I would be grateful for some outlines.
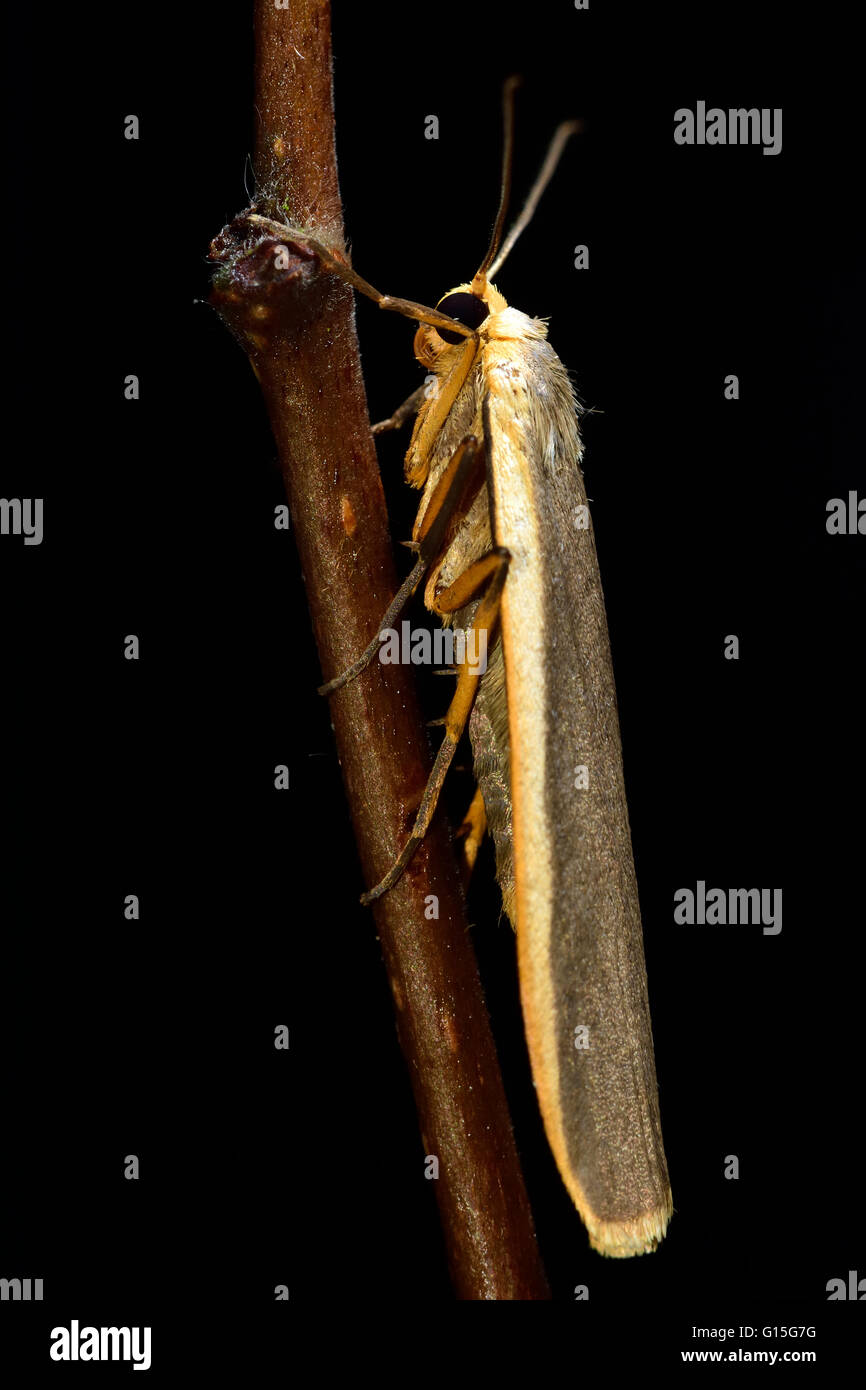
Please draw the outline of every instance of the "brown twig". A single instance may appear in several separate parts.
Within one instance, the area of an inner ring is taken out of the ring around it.
[[[374,632],[396,585],[383,496],[361,374],[351,291],[297,247],[285,254],[277,238],[239,218],[215,240],[211,256],[220,262],[212,300],[243,344],[261,383],[280,457],[323,673],[328,679],[350,665]],[[549,1298],[466,922],[458,874],[447,830],[437,820],[410,868],[374,910],[396,1008],[400,1043],[410,1068],[425,1153],[439,1157],[438,1199],[452,1278],[458,1297],[472,1299]],[[345,256],[335,154],[331,82],[330,7],[326,0],[294,0],[289,10],[277,9],[272,0],[256,0],[256,105],[260,120],[256,150],[257,210],[309,228],[332,250]],[[400,850],[429,772],[429,748],[407,667],[376,663],[330,699],[335,736],[366,883],[377,883]],[[438,897],[438,919],[428,920],[424,906]]]

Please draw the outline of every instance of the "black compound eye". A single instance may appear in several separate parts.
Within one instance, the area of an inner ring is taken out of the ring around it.
[[[474,329],[478,328],[489,315],[490,311],[484,300],[477,296],[466,292],[457,292],[445,296],[436,306],[439,311]],[[435,331],[449,344],[458,344],[466,340],[463,336],[439,326]]]

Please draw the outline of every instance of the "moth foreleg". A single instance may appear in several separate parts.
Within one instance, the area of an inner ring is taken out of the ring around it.
[[[392,430],[399,429],[412,415],[416,415],[427,395],[427,385],[426,380],[398,407],[390,417],[371,426],[373,435],[377,435]]]
[[[416,564],[401,586],[378,626],[376,634],[357,661],[333,680],[319,687],[319,694],[329,695],[360,674],[380,649],[380,633],[387,628],[392,628],[409,599],[417,588],[430,564],[437,558],[443,546],[449,522],[457,509],[464,503],[470,488],[478,489],[485,475],[483,450],[474,436],[468,435],[460,442],[433,493],[413,543],[417,551]]]
[[[449,370],[440,378],[436,394],[417,417],[406,457],[406,479],[412,486],[421,487],[426,481],[429,472],[431,455],[454,403],[464,386],[478,355],[478,342],[468,339],[454,349],[454,357]]]
[[[459,665],[457,688],[445,719],[445,733],[419,807],[411,834],[402,852],[382,881],[360,899],[362,903],[369,904],[390,889],[399,879],[426,833],[435,810],[444,780],[468,721],[482,675],[479,665],[471,665],[467,658]],[[471,634],[484,632],[489,647],[498,619],[502,592],[510,559],[509,552],[498,547],[475,562],[450,586],[437,596],[436,611],[446,613],[458,610],[483,590],[472,624]],[[478,644],[471,646],[467,634],[466,653],[479,650]]]
[[[375,302],[380,308],[396,312],[415,320],[436,327],[444,327],[465,337],[478,340],[477,332],[440,311],[405,299],[383,294],[356,273],[352,267],[302,228],[292,226],[258,214],[246,214],[245,220],[284,242],[293,243],[306,249],[315,256],[323,267]]]

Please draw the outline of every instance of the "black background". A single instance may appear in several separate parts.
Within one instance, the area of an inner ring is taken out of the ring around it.
[[[224,10],[118,7],[79,16],[59,35],[37,15],[7,17],[7,403],[2,495],[45,497],[45,543],[0,542],[4,679],[3,1066],[5,1077],[0,1276],[44,1277],[45,1303],[0,1308],[0,1353],[46,1367],[49,1328],[70,1321],[154,1325],[154,1376],[238,1353],[251,1368],[285,1364],[297,1306],[428,1310],[453,1298],[372,918],[356,902],[362,889],[292,537],[272,528],[283,489],[258,388],[242,354],[205,301],[208,241],[245,203],[253,140],[251,15],[241,4]],[[497,283],[514,306],[543,317],[587,407],[585,469],[611,626],[665,1133],[676,1211],[667,1241],[651,1259],[605,1263],[591,1252],[544,1141],[522,1039],[512,933],[499,911],[488,853],[470,897],[471,920],[545,1263],[554,1290],[582,1331],[651,1321],[660,1365],[691,1347],[690,1325],[819,1324],[819,1364],[838,1354],[859,1310],[826,1302],[826,1280],[866,1269],[862,1184],[863,536],[827,536],[826,501],[866,485],[857,417],[862,360],[861,114],[844,59],[854,40],[831,6],[623,7],[540,2],[520,10],[449,0],[434,7],[334,5],[335,87],[341,186],[355,267],[378,287],[428,303],[473,273],[486,245],[498,193],[501,79],[520,71],[515,208],[561,118],[588,121]],[[357,314],[372,419],[385,415],[421,381],[409,324],[363,303]],[[675,146],[673,111],[706,104],[784,108],[783,151]],[[696,884],[783,888],[784,929],[675,927],[673,893]],[[402,438],[379,446],[396,541],[408,535],[415,498],[401,483]],[[447,806],[458,820],[471,790],[457,774]],[[431,720],[443,712],[440,686],[421,686]],[[290,765],[291,792],[273,791],[273,766]],[[141,895],[141,922],[124,922],[125,894]],[[273,1051],[275,1024],[291,1026],[290,1053]],[[123,377],[140,375],[142,400],[123,401]],[[125,634],[140,635],[141,661],[123,660]],[[740,661],[722,659],[726,634],[740,635]],[[124,116],[140,116],[141,140],[123,140]],[[740,1181],[724,1181],[725,1155],[740,1155]],[[140,1156],[141,1181],[123,1179],[127,1153]],[[590,271],[572,269],[576,244],[589,245]],[[740,376],[740,401],[722,398],[727,373]],[[440,140],[423,139],[427,114],[439,116]],[[274,1284],[289,1284],[291,1303],[273,1303]]]

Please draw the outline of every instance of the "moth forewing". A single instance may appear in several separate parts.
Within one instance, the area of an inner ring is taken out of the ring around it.
[[[506,325],[493,318],[482,350],[486,400],[486,439],[496,542],[509,550],[512,558],[501,613],[508,711],[518,950],[521,997],[532,1065],[545,1125],[558,1166],[598,1251],[623,1257],[653,1249],[664,1234],[672,1208],[660,1123],[638,899],[625,793],[617,705],[601,582],[582,475],[577,405],[568,375],[547,341],[545,325],[509,310]]]

